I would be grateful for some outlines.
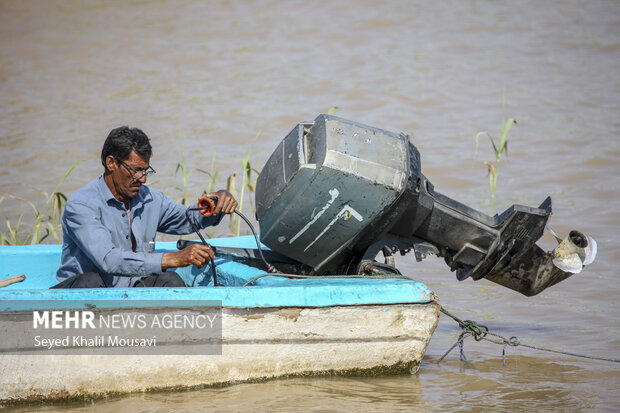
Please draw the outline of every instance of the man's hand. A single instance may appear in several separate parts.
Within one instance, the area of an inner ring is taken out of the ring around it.
[[[214,215],[219,213],[232,214],[236,209],[238,205],[237,201],[234,198],[228,191],[224,190],[220,190],[218,191],[203,195],[200,199],[205,198],[217,199],[217,204],[213,213]]]
[[[185,267],[191,265],[195,265],[200,268],[209,262],[210,259],[214,259],[215,255],[212,249],[208,245],[198,244],[193,244],[177,252],[163,253],[161,268],[162,266],[162,272],[170,268],[176,268]]]

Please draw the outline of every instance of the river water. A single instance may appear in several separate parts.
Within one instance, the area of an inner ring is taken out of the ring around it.
[[[555,207],[551,223],[562,236],[575,227],[598,240],[598,260],[581,273],[531,299],[485,281],[458,282],[439,259],[416,263],[413,256],[398,258],[398,266],[433,288],[444,306],[460,317],[477,320],[499,334],[518,337],[525,344],[602,357],[620,358],[617,264],[620,259],[619,215],[620,188],[620,4],[616,1],[384,1],[128,1],[0,1],[0,7],[0,191],[33,200],[41,200],[40,190],[51,191],[73,162],[83,160],[59,188],[68,195],[103,171],[98,159],[102,142],[111,128],[125,124],[140,127],[151,137],[154,148],[152,163],[157,172],[151,184],[180,200],[183,181],[175,169],[180,160],[181,140],[189,178],[187,188],[194,197],[207,187],[207,176],[196,169],[210,169],[213,154],[221,188],[251,150],[251,164],[259,169],[277,144],[295,124],[336,107],[335,115],[397,132],[408,132],[421,152],[423,171],[439,191],[486,213],[490,201],[485,161],[492,161],[492,148],[487,138],[481,139],[476,153],[475,135],[483,130],[497,137],[503,115],[518,119],[509,136],[509,156],[501,159],[495,213],[514,203],[536,206],[549,194]],[[521,410],[612,411],[620,409],[619,365],[517,347],[507,349],[506,367],[502,367],[501,346],[467,340],[463,349],[470,363],[460,362],[457,349],[440,364],[435,363],[455,341],[460,331],[453,321],[443,316],[418,374],[386,377],[296,378],[193,391],[133,395],[81,404],[38,406],[37,411],[131,412],[214,410],[421,411],[517,411]],[[1,206],[13,222],[21,212],[17,203],[7,197]],[[555,242],[547,235],[540,244],[550,249]],[[246,191],[245,210],[250,208]]]

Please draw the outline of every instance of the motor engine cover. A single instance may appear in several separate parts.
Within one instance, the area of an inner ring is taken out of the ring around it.
[[[335,270],[349,257],[348,249],[359,243],[359,237],[374,227],[383,227],[377,222],[402,194],[411,176],[419,174],[419,157],[416,152],[415,171],[410,171],[409,137],[333,116],[321,114],[312,122],[299,123],[281,142],[263,168],[256,185],[256,217],[260,224],[261,242],[273,249],[312,267],[316,272]]]

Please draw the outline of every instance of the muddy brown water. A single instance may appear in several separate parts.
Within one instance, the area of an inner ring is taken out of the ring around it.
[[[598,260],[582,273],[530,299],[488,282],[457,281],[442,262],[433,258],[418,264],[412,255],[398,258],[399,267],[431,286],[447,308],[461,317],[481,321],[493,331],[536,346],[617,359],[620,355],[618,295],[620,165],[620,3],[613,1],[446,1],[349,1],[231,1],[194,2],[4,1],[0,2],[0,191],[37,201],[40,189],[50,191],[74,161],[83,160],[60,189],[68,194],[93,179],[103,169],[97,160],[103,139],[111,128],[124,124],[141,127],[153,140],[156,175],[151,184],[180,200],[181,177],[175,174],[181,136],[192,195],[206,188],[206,176],[195,169],[209,169],[214,153],[222,187],[251,149],[251,163],[259,169],[276,145],[298,121],[311,119],[337,105],[336,115],[394,131],[409,132],[422,154],[423,171],[439,191],[484,212],[489,209],[485,161],[492,159],[490,142],[482,138],[476,154],[474,135],[483,130],[497,137],[502,117],[502,94],[506,95],[505,114],[519,121],[509,134],[509,157],[501,160],[495,212],[517,203],[535,206],[551,194],[555,211],[550,223],[563,235],[575,227],[598,240]],[[619,364],[570,357],[518,347],[507,349],[506,367],[502,367],[501,346],[465,341],[466,364],[453,352],[439,366],[435,362],[455,341],[460,331],[452,320],[443,316],[417,375],[381,377],[295,378],[193,391],[133,395],[88,403],[20,408],[16,410],[105,412],[290,410],[333,411],[613,411],[620,408]],[[19,207],[6,198],[2,205],[10,219],[18,217]],[[554,242],[546,235],[541,244],[551,248]]]

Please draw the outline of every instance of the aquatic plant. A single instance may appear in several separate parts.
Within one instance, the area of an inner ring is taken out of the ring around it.
[[[57,243],[61,243],[62,225],[61,220],[64,207],[67,200],[67,196],[58,190],[60,186],[81,161],[73,163],[51,193],[40,191],[40,193],[43,197],[42,205],[14,195],[3,192],[0,198],[0,210],[3,215],[6,226],[6,230],[0,232],[0,245],[17,245],[38,244],[50,237],[54,239]],[[7,197],[19,202],[21,211],[25,205],[32,210],[33,215],[32,224],[25,222],[23,211],[17,219],[11,219],[3,207],[2,204]]]
[[[189,168],[188,167],[185,160],[183,146],[183,133],[179,127],[178,138],[178,144],[180,160],[177,164],[175,170],[175,177],[180,172],[182,181],[180,186],[174,186],[174,188],[180,191],[182,195],[180,201],[181,205],[190,206],[190,199],[188,193],[188,183],[193,170]],[[200,168],[195,168],[194,170],[204,174],[209,177],[207,188],[202,192],[207,193],[213,192],[217,179],[219,175],[219,171],[215,170],[215,160],[216,154],[213,150],[211,162],[210,172],[204,170]],[[162,239],[168,239],[166,235],[162,234]],[[179,238],[183,239],[184,235]],[[210,237],[210,234],[206,235]]]
[[[174,187],[182,192],[181,204],[189,207],[188,183],[192,170],[188,169],[185,161],[183,147],[183,135],[180,129],[178,136],[180,161],[176,164],[175,175],[180,171],[182,180],[182,187]],[[213,150],[211,162],[210,171],[206,171],[200,168],[196,168],[195,171],[199,172],[208,176],[209,178],[207,186],[203,193],[208,193],[213,192],[219,175],[219,171],[215,169],[216,152]]]
[[[189,177],[189,173],[186,167],[183,150],[183,140],[182,135],[180,129],[179,132],[178,137],[179,141],[179,149],[181,161],[177,164],[175,171],[175,175],[181,170],[182,184],[182,194],[181,204],[188,206],[187,186],[187,182]]]
[[[252,195],[254,192],[257,178],[260,173],[257,169],[252,167],[250,162],[250,158],[252,150],[252,146],[250,146],[246,158],[242,160],[242,178],[240,194],[237,198],[236,179],[237,174],[235,170],[227,179],[227,184],[226,189],[238,200],[238,211],[243,213],[244,197],[246,188]],[[239,236],[241,232],[241,218],[235,214],[230,216],[230,225],[233,235]],[[262,131],[262,129],[257,132],[254,138],[254,141],[258,139]],[[250,205],[254,208],[253,198],[250,195]]]
[[[189,206],[188,188],[190,176],[194,170],[208,176],[207,187],[203,190],[203,194],[211,193],[219,187],[217,183],[221,171],[215,169],[216,153],[212,153],[210,172],[199,168],[191,169],[186,163],[183,150],[183,137],[181,131],[178,132],[180,161],[176,164],[175,175],[180,172],[182,180],[181,186],[174,187],[182,193],[181,204]],[[239,173],[235,170],[226,177],[226,190],[229,191],[238,202],[238,212],[243,211],[245,193],[246,189],[252,194],[255,190],[256,181],[260,172],[251,165],[250,158],[252,151],[252,145],[245,158],[241,162],[242,169],[241,172],[242,179],[240,187],[238,191],[237,174]],[[241,233],[241,218],[235,214],[231,214],[228,226],[230,231],[228,235],[234,235],[239,236]],[[262,128],[255,134],[254,141],[262,134]],[[254,208],[253,198],[250,196],[249,201],[252,208]],[[210,235],[207,229],[207,236],[211,236]]]
[[[512,125],[517,123],[515,118],[510,118],[505,120],[504,114],[505,112],[505,96],[504,94],[503,105],[503,111],[500,135],[498,144],[496,144],[495,140],[489,133],[482,131],[477,134],[475,138],[476,142],[476,154],[477,152],[480,137],[486,135],[489,139],[492,145],[495,158],[494,162],[486,161],[482,163],[487,166],[488,175],[489,179],[490,199],[489,215],[492,215],[495,201],[495,193],[500,163],[502,155],[505,152],[508,157],[508,135]]]

